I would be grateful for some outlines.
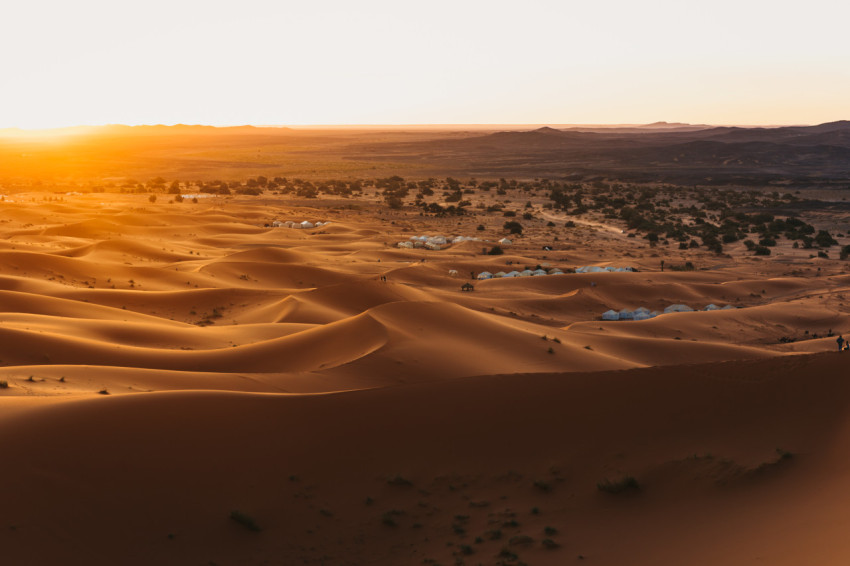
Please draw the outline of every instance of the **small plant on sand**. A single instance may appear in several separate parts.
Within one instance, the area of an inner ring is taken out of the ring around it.
[[[0,389],[7,389],[9,386],[7,381],[5,380],[0,380]]]
[[[108,389],[105,388],[98,391],[98,394],[103,395],[108,395],[110,394],[108,390]]]
[[[470,555],[474,554],[474,550],[471,546],[463,544],[459,546],[459,550],[462,555]]]
[[[396,517],[402,515],[404,512],[397,510],[392,510],[385,512],[382,516],[381,521],[384,525],[388,526],[393,527],[397,526],[397,522]]]
[[[776,453],[778,454],[779,460],[780,461],[786,461],[792,459],[794,455],[790,452],[780,448],[776,448]]]
[[[400,475],[396,475],[386,480],[389,485],[400,487],[409,487],[413,485],[411,481],[405,478]]]
[[[545,528],[544,526],[544,534],[551,537],[552,536],[556,535],[559,531],[555,528],[550,526],[546,526]]]
[[[552,354],[554,354],[555,353],[553,348],[551,347],[549,347],[547,351],[547,353]]]
[[[550,538],[546,538],[541,541],[542,546],[547,549],[555,549],[559,547],[560,545],[552,539]]]
[[[549,492],[552,488],[551,484],[545,481],[541,480],[535,480],[533,483],[534,487],[544,492]]]
[[[509,539],[509,544],[512,546],[524,546],[532,544],[534,542],[533,538],[527,535],[515,535]]]
[[[253,518],[237,510],[235,510],[230,513],[230,519],[241,525],[247,529],[256,532],[260,532],[261,528],[257,524]]]
[[[598,489],[598,490],[608,493],[616,494],[629,491],[636,491],[640,489],[640,487],[636,479],[631,476],[626,476],[619,480],[613,481],[606,479],[596,484]]]

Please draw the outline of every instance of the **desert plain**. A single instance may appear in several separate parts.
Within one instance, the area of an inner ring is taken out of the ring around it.
[[[530,157],[514,165],[490,146],[518,133],[443,132],[439,152],[474,139],[475,171],[461,168],[470,153],[450,158],[421,149],[437,133],[280,133],[279,138],[220,138],[157,150],[148,138],[137,155],[116,142],[104,162],[94,162],[84,145],[65,151],[16,141],[3,146],[6,178],[0,210],[0,544],[5,564],[303,564],[633,565],[844,564],[850,557],[850,352],[838,352],[836,337],[850,334],[850,265],[839,250],[850,243],[841,174],[778,181],[784,170],[746,185],[727,177],[721,185],[678,178],[634,179],[628,171],[528,174]],[[679,222],[665,231],[634,221],[637,209]],[[721,242],[686,232],[706,223],[735,235]],[[658,316],[606,320],[602,313],[641,309]],[[500,168],[483,171],[481,154],[500,155]],[[431,247],[412,246],[419,236],[447,238]],[[487,278],[480,275],[527,271],[538,275]],[[535,154],[541,130],[524,150]],[[663,312],[678,303],[691,311]]]

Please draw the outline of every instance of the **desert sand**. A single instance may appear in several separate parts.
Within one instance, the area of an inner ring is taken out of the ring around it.
[[[836,351],[835,334],[850,332],[846,302],[850,279],[841,260],[812,259],[788,246],[777,260],[752,259],[738,243],[723,257],[697,250],[664,254],[602,222],[559,230],[556,248],[541,218],[497,257],[481,253],[504,235],[501,217],[434,218],[385,208],[377,198],[358,201],[241,196],[150,202],[145,194],[75,194],[54,198],[32,191],[0,202],[0,396],[0,543],[4,564],[572,564],[846,564],[850,557],[847,481],[850,470],[850,353]],[[582,273],[478,281],[470,275],[539,266],[567,271],[586,265],[634,267],[636,272]],[[602,312],[643,306],[655,312],[678,302],[699,309],[640,321],[602,321]],[[440,250],[400,249],[395,244],[422,233],[481,237]],[[696,271],[660,271],[663,257],[670,263],[693,259]],[[270,226],[285,220],[324,223],[308,230]],[[708,303],[736,308],[701,312]]]

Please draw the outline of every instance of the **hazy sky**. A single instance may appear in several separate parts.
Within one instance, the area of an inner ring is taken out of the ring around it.
[[[239,0],[30,0],[0,3],[0,127],[31,128],[113,123],[146,124],[198,123],[220,125],[246,124],[583,123],[646,123],[660,120],[720,124],[804,124],[850,118],[850,4],[844,0],[771,1],[533,0],[515,1]]]

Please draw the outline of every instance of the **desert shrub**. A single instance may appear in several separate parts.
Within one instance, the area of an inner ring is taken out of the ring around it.
[[[695,265],[689,261],[684,264],[670,264],[667,268],[672,271],[691,271],[695,270]]]
[[[636,490],[640,489],[638,482],[633,476],[626,476],[619,480],[613,481],[606,479],[596,484],[598,489],[598,490],[608,493],[616,494],[628,491]]]
[[[509,539],[509,544],[513,546],[528,545],[533,543],[534,539],[527,535],[515,535]]]
[[[235,510],[230,513],[230,519],[241,525],[247,529],[256,532],[260,532],[261,528],[257,524],[253,518],[237,510]]]
[[[767,256],[772,254],[769,248],[764,246],[756,246],[754,249],[755,255]]]
[[[387,482],[389,485],[401,487],[409,487],[413,485],[411,481],[405,478],[400,475],[396,475],[388,479]]]
[[[500,255],[505,254],[503,250],[500,246],[496,245],[498,246],[494,246],[486,253],[489,255]]]
[[[0,389],[7,389],[9,386],[7,381],[5,380],[0,380]]]

